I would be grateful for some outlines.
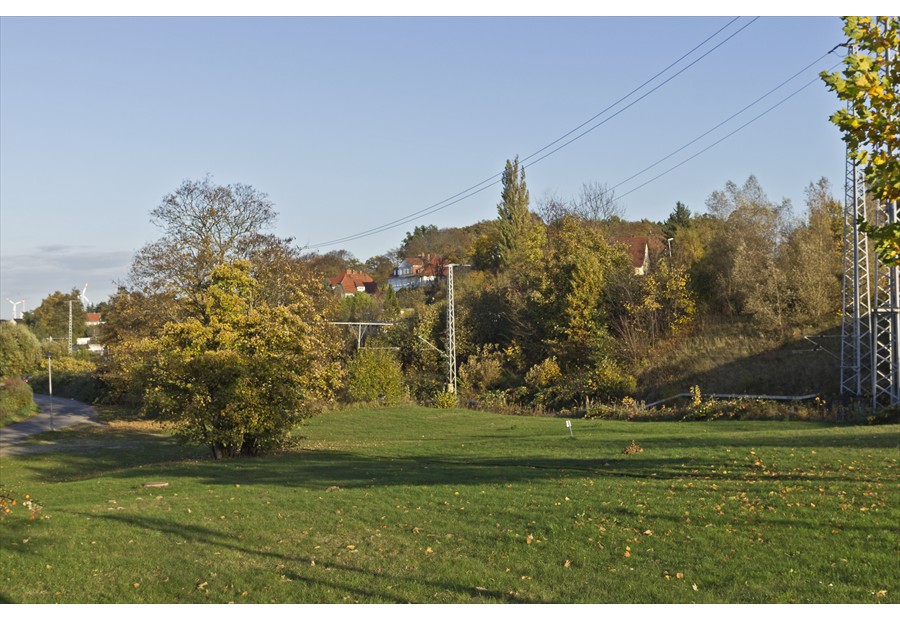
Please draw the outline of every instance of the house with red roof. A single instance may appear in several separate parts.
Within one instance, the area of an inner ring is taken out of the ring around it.
[[[635,275],[645,275],[649,269],[650,263],[650,247],[651,241],[649,237],[645,236],[631,236],[627,237],[618,237],[614,240],[615,244],[624,246],[625,251],[630,256]]]
[[[377,291],[377,286],[372,277],[365,273],[350,269],[347,269],[339,275],[327,279],[333,291],[340,296],[353,295],[360,293],[374,295]]]

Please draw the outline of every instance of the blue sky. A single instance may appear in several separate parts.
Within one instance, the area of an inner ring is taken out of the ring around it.
[[[51,292],[87,285],[90,300],[103,301],[126,275],[133,252],[161,235],[149,222],[149,212],[184,180],[211,175],[218,183],[246,183],[267,194],[280,214],[275,232],[311,246],[368,230],[433,205],[502,171],[506,159],[534,153],[608,107],[725,26],[731,17],[265,18],[1,18],[0,31],[0,317],[10,318],[13,298],[32,310]],[[679,200],[699,214],[709,193],[755,174],[771,200],[789,199],[802,211],[806,185],[825,176],[839,198],[843,192],[844,150],[838,131],[827,120],[839,103],[819,80],[716,146],[640,189],[634,188],[739,128],[840,61],[830,50],[844,38],[837,17],[742,17],[681,63],[584,129],[599,123],[733,34],[731,39],[614,118],[525,171],[533,202],[551,193],[564,198],[576,195],[584,182],[616,185],[704,133],[809,65],[798,77],[730,122],[652,170],[615,188],[629,219],[663,220]],[[396,247],[414,225],[461,226],[496,217],[497,185],[438,212],[372,236],[320,249],[346,249],[362,260]]]

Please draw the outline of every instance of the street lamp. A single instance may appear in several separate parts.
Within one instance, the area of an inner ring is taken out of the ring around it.
[[[54,418],[52,395],[52,353],[48,355],[48,385],[50,400],[50,409],[51,431],[55,431]]]

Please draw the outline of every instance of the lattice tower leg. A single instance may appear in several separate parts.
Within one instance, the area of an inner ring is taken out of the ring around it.
[[[873,410],[880,405],[891,406],[900,406],[900,269],[895,265],[886,265],[875,256],[875,300],[873,316],[873,343],[872,388]],[[876,225],[892,224],[900,220],[897,202],[878,205],[876,212]]]
[[[871,386],[872,340],[870,309],[870,280],[867,237],[858,230],[857,218],[866,216],[865,201],[866,187],[863,171],[848,155],[846,168],[843,239],[843,302],[841,356],[841,395],[861,397]]]

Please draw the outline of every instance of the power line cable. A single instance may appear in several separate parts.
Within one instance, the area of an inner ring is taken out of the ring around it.
[[[832,52],[828,52],[817,59],[751,103],[713,127],[664,157],[660,159],[638,172],[611,187],[610,190],[614,190],[655,167],[703,138],[729,122],[790,82],[810,68],[828,56]]]
[[[502,175],[498,173],[464,190],[430,206],[378,227],[329,241],[307,246],[312,249],[329,246],[370,236],[410,222],[458,203],[483,191],[497,184],[498,180]],[[523,164],[576,132],[615,107],[651,83],[721,33],[740,18],[735,17],[678,59],[606,108],[570,131],[521,160]],[[569,141],[531,163],[535,164],[582,137],[629,108],[679,75],[707,56],[756,21],[756,17],[722,41],[647,93],[629,104],[610,117],[588,129]]]
[[[620,199],[640,189],[694,159],[735,134],[783,104],[810,86],[818,82],[819,78],[817,77],[807,83],[763,112],[713,143],[663,172],[623,194],[616,199]],[[837,63],[828,70],[832,70],[842,63]]]
[[[735,17],[721,28],[665,68],[606,108],[570,131],[532,154],[521,160],[523,163],[532,158],[566,138],[598,118],[642,89],[682,61],[715,37],[740,18]],[[714,50],[735,35],[758,19],[757,17],[743,27],[714,48],[710,52]],[[708,52],[689,65],[685,70],[710,53]],[[679,73],[684,72],[683,68]]]
[[[760,18],[756,17],[727,38],[655,87],[616,112],[614,114],[593,126],[534,161],[529,165],[533,165],[552,155],[614,118],[651,94],[694,65],[752,24]]]

